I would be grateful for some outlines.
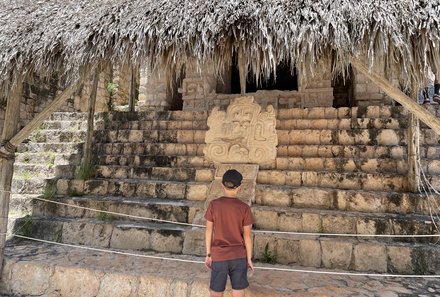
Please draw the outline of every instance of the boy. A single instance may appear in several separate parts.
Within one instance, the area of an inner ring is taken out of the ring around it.
[[[250,208],[247,204],[239,200],[237,196],[243,177],[237,170],[232,169],[225,172],[222,178],[222,184],[225,195],[210,202],[205,215],[206,223],[206,252],[205,265],[211,270],[210,293],[210,297],[221,297],[225,288],[228,275],[231,281],[233,297],[241,297],[245,296],[245,290],[249,285],[247,278],[247,272],[248,266],[253,272],[252,253],[252,247],[251,228],[253,223],[253,219]]]

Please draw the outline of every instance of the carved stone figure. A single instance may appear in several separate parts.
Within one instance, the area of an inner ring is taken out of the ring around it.
[[[228,105],[227,111],[220,111],[218,107],[214,108],[208,120],[209,131],[206,134],[205,141],[207,145],[204,150],[204,153],[207,158],[217,163],[242,163],[263,164],[275,160],[276,156],[276,147],[278,143],[277,136],[275,128],[276,124],[275,112],[273,107],[269,104],[265,112],[261,112],[261,107],[255,102],[253,96],[237,97],[229,107]]]

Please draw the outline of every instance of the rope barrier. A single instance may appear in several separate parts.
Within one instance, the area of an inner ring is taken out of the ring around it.
[[[301,236],[323,236],[346,237],[370,237],[393,238],[430,238],[434,237],[436,238],[440,238],[440,234],[416,234],[412,235],[400,234],[351,234],[329,233],[300,232],[285,231],[266,230],[251,230],[255,233],[292,235]],[[187,226],[194,227],[205,228],[205,226],[203,225],[187,223],[175,221],[160,219],[138,216],[115,212],[110,211],[102,210],[65,203],[57,201],[50,200],[38,197],[32,197],[31,199],[39,200],[45,202],[86,210],[120,216],[138,219],[174,224]]]
[[[347,272],[325,271],[299,269],[285,268],[274,267],[254,266],[254,269],[259,270],[282,271],[289,272],[332,275],[351,276],[379,277],[411,278],[440,278],[440,275],[415,275],[393,274],[365,273]],[[204,264],[204,261],[189,260],[185,259],[168,257],[155,256],[135,253],[131,253],[105,249],[96,248],[92,247],[61,243],[14,234],[15,237],[38,242],[55,245],[61,246],[81,249],[114,254],[130,256],[153,259],[171,261],[190,263],[199,264]]]

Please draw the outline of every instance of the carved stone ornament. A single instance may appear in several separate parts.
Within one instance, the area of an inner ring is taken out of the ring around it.
[[[250,96],[236,98],[228,107],[226,112],[220,111],[217,106],[213,109],[208,119],[208,123],[209,129],[206,134],[205,141],[207,145],[204,150],[204,154],[210,160],[220,163],[241,163],[264,164],[275,160],[276,156],[276,147],[278,143],[277,134],[275,129],[276,121],[274,109],[270,104],[265,112],[261,112],[261,106],[254,102],[254,98]]]

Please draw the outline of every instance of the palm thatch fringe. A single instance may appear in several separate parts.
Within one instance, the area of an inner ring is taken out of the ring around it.
[[[304,75],[312,75],[323,62],[332,63],[334,72],[346,69],[350,57],[367,57],[369,67],[382,62],[390,72],[393,64],[398,66],[398,75],[403,82],[418,85],[424,80],[424,70],[430,65],[440,70],[440,4],[438,0],[242,0],[157,0],[153,1],[137,0],[50,0],[40,1],[18,0],[0,0],[0,85],[7,90],[19,73],[57,74],[62,75],[70,82],[76,78],[82,65],[97,65],[101,59],[114,62],[140,64],[145,63],[155,70],[160,65],[172,70],[195,58],[200,64],[213,63],[218,71],[230,63],[233,53],[243,49],[245,63],[257,76],[268,77],[280,61],[288,61]]]

